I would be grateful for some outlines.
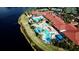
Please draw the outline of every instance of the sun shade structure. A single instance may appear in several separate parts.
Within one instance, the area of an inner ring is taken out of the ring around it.
[[[66,30],[62,32],[62,33],[72,41],[77,45],[79,45],[79,29],[77,28],[72,24],[68,23],[68,24],[63,21],[64,20],[54,14],[53,12],[47,11],[41,12],[43,11],[39,12],[41,11],[32,11],[32,14],[40,14],[47,18],[57,30],[61,31],[62,30]]]

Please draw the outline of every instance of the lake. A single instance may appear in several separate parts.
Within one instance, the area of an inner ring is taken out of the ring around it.
[[[17,7],[19,8],[13,7],[0,7],[0,50],[3,51],[32,51],[33,50],[30,45],[20,31],[20,27],[19,29],[20,26],[18,24],[18,19],[23,12],[29,8],[23,7]]]

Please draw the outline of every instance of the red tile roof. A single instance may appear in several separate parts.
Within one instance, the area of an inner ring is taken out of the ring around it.
[[[52,22],[52,26],[53,25],[59,30],[65,29],[67,31],[63,32],[65,35],[67,37],[72,41],[78,45],[79,45],[79,29],[74,26],[75,25],[69,24],[64,23],[64,22],[61,18],[57,16],[53,13],[51,13],[47,11],[48,12],[43,12],[33,11],[32,14],[41,14],[45,16],[48,20]]]

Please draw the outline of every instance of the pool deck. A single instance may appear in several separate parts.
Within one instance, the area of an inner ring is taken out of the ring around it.
[[[28,23],[28,17],[24,14],[22,14],[18,21],[18,22],[20,25],[20,27],[21,31],[31,46],[34,50],[38,50],[33,46],[36,46],[40,48],[41,50],[46,51],[63,51],[64,49],[59,47],[53,46],[55,45],[50,45],[46,44],[41,40],[37,37],[36,37],[34,32],[33,31],[30,27]]]

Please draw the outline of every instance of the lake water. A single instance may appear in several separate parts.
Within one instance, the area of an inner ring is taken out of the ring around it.
[[[18,22],[18,19],[23,12],[29,8],[23,8],[25,7],[20,8],[22,7],[17,8],[13,8],[9,7],[11,8],[3,7],[4,8],[0,7],[0,50],[10,51],[8,50],[12,51],[16,50],[17,51],[25,51],[29,50],[27,51],[33,50],[30,45],[24,37],[20,31],[19,26],[17,22]]]

